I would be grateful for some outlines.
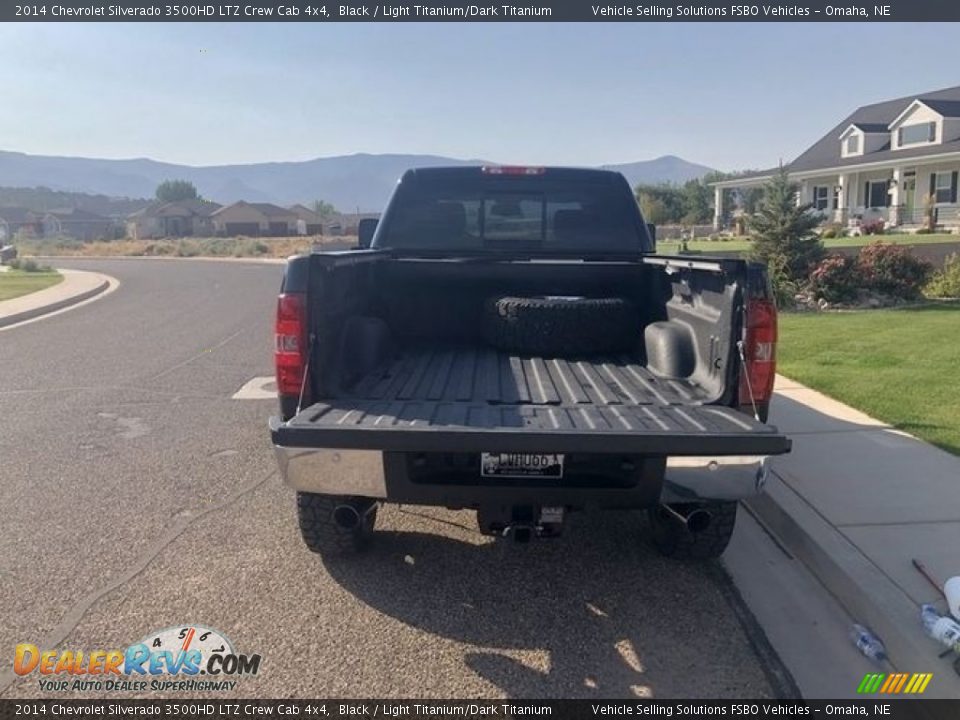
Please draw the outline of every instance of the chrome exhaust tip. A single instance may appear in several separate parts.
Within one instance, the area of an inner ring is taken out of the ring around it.
[[[353,530],[360,526],[361,518],[360,514],[354,506],[349,504],[341,504],[336,506],[333,512],[333,519],[336,525],[341,528],[347,530]]]
[[[696,534],[705,531],[710,525],[712,521],[712,513],[706,510],[699,508],[693,510],[685,515],[679,512],[669,505],[664,504],[660,506],[665,512],[667,516],[684,525],[691,534]]]
[[[339,503],[333,510],[333,521],[339,527],[346,530],[354,530],[360,527],[363,523],[366,517],[378,506],[376,500],[370,500],[358,499],[360,500]]]
[[[712,514],[708,511],[701,509],[696,509],[686,517],[686,527],[690,532],[695,534],[705,531],[710,525],[712,521]]]

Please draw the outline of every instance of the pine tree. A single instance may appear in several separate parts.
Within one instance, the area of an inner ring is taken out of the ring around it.
[[[821,241],[814,231],[821,220],[810,211],[812,204],[797,206],[798,185],[790,180],[786,170],[781,166],[778,172],[766,186],[756,211],[749,221],[749,227],[753,240],[751,258],[780,268],[787,280],[796,281],[806,280],[813,266],[823,257],[824,249]]]

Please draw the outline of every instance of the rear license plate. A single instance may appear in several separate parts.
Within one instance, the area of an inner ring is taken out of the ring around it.
[[[497,453],[481,453],[481,475],[485,477],[537,477],[558,479],[563,477],[564,454]]]

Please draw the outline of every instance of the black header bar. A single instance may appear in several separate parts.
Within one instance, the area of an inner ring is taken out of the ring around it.
[[[402,1],[381,3],[352,0],[329,2],[322,0],[238,0],[237,5],[221,2],[164,2],[108,0],[76,0],[7,2],[0,3],[0,21],[51,22],[383,22],[612,22],[934,22],[960,22],[960,3],[956,0],[881,0],[877,2],[808,0],[796,2],[750,4],[725,0],[668,2],[632,2],[592,0],[495,0],[490,4],[427,0]]]
[[[373,718],[388,720],[463,720],[482,719],[551,720],[627,720],[655,718],[683,718],[691,720],[725,718],[745,718],[749,720],[794,720],[848,717],[888,720],[956,720],[960,715],[960,700],[891,700],[879,695],[868,700],[804,701],[752,700],[736,701],[706,700],[666,701],[644,700],[557,700],[529,701],[503,700],[290,700],[213,698],[174,700],[70,700],[66,699],[0,700],[0,718],[96,717],[207,718],[255,718],[276,717],[316,720],[369,720]]]

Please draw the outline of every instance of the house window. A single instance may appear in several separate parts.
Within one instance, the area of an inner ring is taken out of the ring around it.
[[[939,172],[935,173],[932,191],[936,204],[947,204],[957,202],[955,181],[956,173],[948,172]]]
[[[883,180],[881,181],[871,181],[866,183],[867,197],[866,207],[872,208],[887,207],[889,203],[888,185],[888,181]]]
[[[827,210],[829,206],[828,198],[830,190],[828,186],[813,186],[813,206],[815,210],[822,211]]]
[[[935,138],[936,128],[935,122],[922,123],[904,126],[898,129],[898,145],[903,146],[924,143],[934,142]]]
[[[860,136],[856,134],[852,134],[846,139],[845,152],[848,155],[855,155],[860,153]]]

